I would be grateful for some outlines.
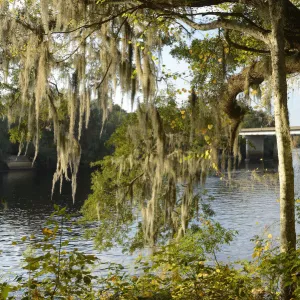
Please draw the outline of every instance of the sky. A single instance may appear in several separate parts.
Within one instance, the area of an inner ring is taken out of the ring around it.
[[[289,90],[289,98],[288,102],[290,121],[290,126],[300,126],[300,84],[296,83],[295,83],[293,88],[290,87]]]

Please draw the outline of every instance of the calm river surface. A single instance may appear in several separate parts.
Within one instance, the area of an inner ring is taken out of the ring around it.
[[[70,186],[67,182],[63,187],[62,195],[56,193],[51,201],[52,171],[46,174],[34,170],[32,171],[12,171],[0,174],[0,277],[21,273],[22,254],[25,248],[21,246],[12,246],[12,242],[18,240],[25,235],[40,234],[45,220],[53,210],[53,204],[67,205],[78,211],[90,192],[90,172],[86,170],[81,170],[79,175],[77,192],[75,205],[72,201]],[[255,169],[274,168],[274,165],[262,164],[256,165],[241,166],[238,170],[233,172],[232,177],[240,183],[229,186],[227,181],[222,181],[216,177],[208,178],[206,186],[209,195],[215,198],[211,204],[216,214],[215,219],[228,229],[237,229],[239,233],[230,246],[224,246],[221,252],[217,255],[219,260],[251,259],[253,244],[250,240],[256,235],[271,233],[278,237],[279,220],[278,183],[269,185],[263,182],[251,181],[251,170]],[[93,248],[93,242],[82,237],[79,227],[74,229],[71,235],[77,238],[70,243],[69,247],[76,247],[87,253],[94,253],[104,262],[114,262],[124,264],[128,266],[132,265],[134,258],[123,254],[121,248],[115,248],[100,254]],[[296,149],[294,153],[295,183],[296,197],[300,197],[300,150]]]

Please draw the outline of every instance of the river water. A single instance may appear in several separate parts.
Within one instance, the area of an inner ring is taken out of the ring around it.
[[[232,173],[233,181],[221,180],[217,177],[211,177],[207,179],[206,188],[209,195],[214,197],[211,205],[216,214],[215,219],[228,229],[238,230],[238,234],[229,246],[225,245],[217,256],[220,261],[243,259],[251,259],[253,244],[250,240],[256,235],[266,235],[270,233],[275,237],[279,234],[279,221],[278,184],[274,174],[263,176],[263,170],[276,168],[273,163],[262,162],[256,165],[251,164],[242,166]],[[11,171],[0,174],[0,277],[23,273],[20,266],[22,262],[22,255],[25,250],[23,246],[12,246],[12,242],[18,240],[25,235],[40,234],[45,221],[52,211],[54,203],[70,207],[75,211],[79,210],[90,191],[90,171],[81,169],[78,179],[78,185],[76,199],[74,205],[72,201],[70,184],[64,184],[62,194],[56,192],[51,200],[52,171],[45,174],[35,170],[27,171]],[[76,237],[69,245],[69,247],[76,247],[85,252],[96,254],[104,262],[110,262],[121,263],[128,266],[133,265],[134,257],[122,254],[122,248],[114,248],[109,251],[98,253],[93,246],[93,242],[84,238],[80,229],[75,227],[68,238]],[[294,160],[296,197],[300,197],[300,150],[296,149],[293,154]]]

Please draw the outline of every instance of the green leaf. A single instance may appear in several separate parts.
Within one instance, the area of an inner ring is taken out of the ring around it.
[[[88,285],[91,284],[91,278],[89,276],[85,276],[83,279],[84,283]]]
[[[8,285],[4,285],[6,286],[2,287],[2,293],[1,293],[3,300],[7,299],[8,295],[10,291],[10,286]]]

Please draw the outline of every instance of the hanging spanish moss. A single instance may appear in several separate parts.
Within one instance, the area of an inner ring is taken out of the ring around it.
[[[186,132],[172,132],[168,124],[164,122],[159,109],[153,105],[145,104],[140,105],[137,112],[136,120],[131,124],[127,125],[125,141],[131,144],[129,152],[120,156],[115,155],[106,159],[110,166],[109,171],[110,177],[109,182],[114,181],[115,185],[110,192],[108,187],[110,183],[98,183],[97,186],[102,186],[100,193],[95,199],[96,201],[86,204],[93,206],[89,211],[97,212],[97,208],[102,207],[103,197],[110,195],[115,195],[115,205],[117,214],[121,214],[117,208],[130,200],[139,205],[141,210],[143,220],[142,224],[143,236],[147,245],[156,245],[159,236],[161,220],[172,229],[172,236],[180,237],[185,234],[190,220],[194,215],[191,211],[197,211],[199,206],[199,199],[195,194],[196,187],[205,183],[207,174],[211,168],[212,164],[217,165],[218,161],[217,152],[210,140],[216,131],[209,125],[210,120],[207,118],[209,107],[202,109],[203,101],[196,99],[192,107],[177,109],[175,115],[180,116],[181,123],[187,125]],[[190,125],[194,121],[194,129],[198,142],[190,141]],[[199,129],[209,131],[204,135],[199,133]],[[99,212],[93,216],[99,219]]]
[[[9,123],[27,123],[27,132],[21,137],[19,153],[24,152],[31,141],[35,147],[34,161],[38,155],[40,134],[46,115],[53,131],[57,154],[57,164],[53,179],[52,194],[57,183],[62,189],[63,180],[72,181],[72,195],[75,200],[77,174],[81,155],[80,141],[83,129],[89,124],[91,102],[97,103],[101,109],[103,118],[102,131],[116,97],[128,99],[133,107],[135,103],[139,104],[136,123],[128,126],[125,137],[132,143],[131,152],[119,157],[113,156],[109,163],[115,167],[119,186],[115,200],[117,209],[123,199],[133,198],[138,185],[143,218],[143,230],[146,241],[153,245],[157,238],[159,216],[163,216],[166,223],[172,224],[174,233],[179,237],[186,232],[191,209],[196,209],[198,204],[194,196],[195,185],[204,183],[207,175],[213,164],[218,165],[217,148],[223,141],[221,130],[223,125],[219,117],[211,111],[220,111],[219,97],[222,89],[222,84],[206,93],[200,85],[208,84],[206,77],[192,89],[188,105],[174,115],[171,125],[162,117],[159,109],[155,104],[157,93],[158,62],[163,43],[171,40],[169,28],[181,27],[170,18],[161,19],[158,13],[148,9],[138,1],[56,0],[36,0],[16,5],[7,0],[1,0],[0,5],[2,14],[0,21],[0,44],[1,54],[5,55],[5,66],[3,76],[12,85],[19,97],[11,97],[11,103],[16,109],[8,108]],[[233,147],[236,155],[238,125],[231,137],[231,145],[222,145],[223,149]],[[124,186],[124,178],[131,178],[130,186]],[[221,73],[223,84],[226,76],[223,69]],[[97,201],[95,211],[101,213]],[[246,82],[245,91],[251,88]],[[14,73],[9,73],[9,69],[14,69]]]
[[[132,107],[137,96],[143,95],[145,100],[151,102],[154,96],[156,88],[156,67],[153,61],[153,56],[158,50],[163,32],[158,32],[155,37],[152,31],[147,31],[147,24],[142,20],[134,23],[129,21],[133,13],[143,15],[143,8],[138,9],[134,3],[122,4],[107,3],[99,4],[95,1],[78,0],[74,1],[50,0],[38,0],[28,4],[11,5],[9,0],[1,0],[0,41],[1,49],[4,59],[3,77],[14,85],[21,95],[19,101],[19,109],[13,109],[14,115],[8,113],[10,122],[26,122],[28,131],[20,145],[20,152],[25,151],[29,142],[33,143],[35,147],[34,161],[38,155],[41,124],[41,110],[49,109],[48,117],[53,123],[53,127],[57,149],[57,169],[54,175],[53,182],[62,181],[63,178],[72,180],[73,193],[75,197],[76,182],[80,153],[79,141],[82,133],[83,126],[88,127],[91,102],[98,101],[103,114],[103,123],[107,118],[117,91],[120,87],[122,94],[131,99]],[[61,101],[67,102],[67,115],[62,119],[57,116]],[[9,78],[9,66],[19,70],[16,76]],[[52,104],[48,103],[48,97],[52,97]],[[72,175],[68,177],[68,169]],[[121,12],[126,11],[128,15]]]
[[[49,30],[49,17],[50,19],[49,12],[49,5],[48,0],[40,0],[40,14],[41,12],[42,26],[43,24],[45,34],[47,34]]]

